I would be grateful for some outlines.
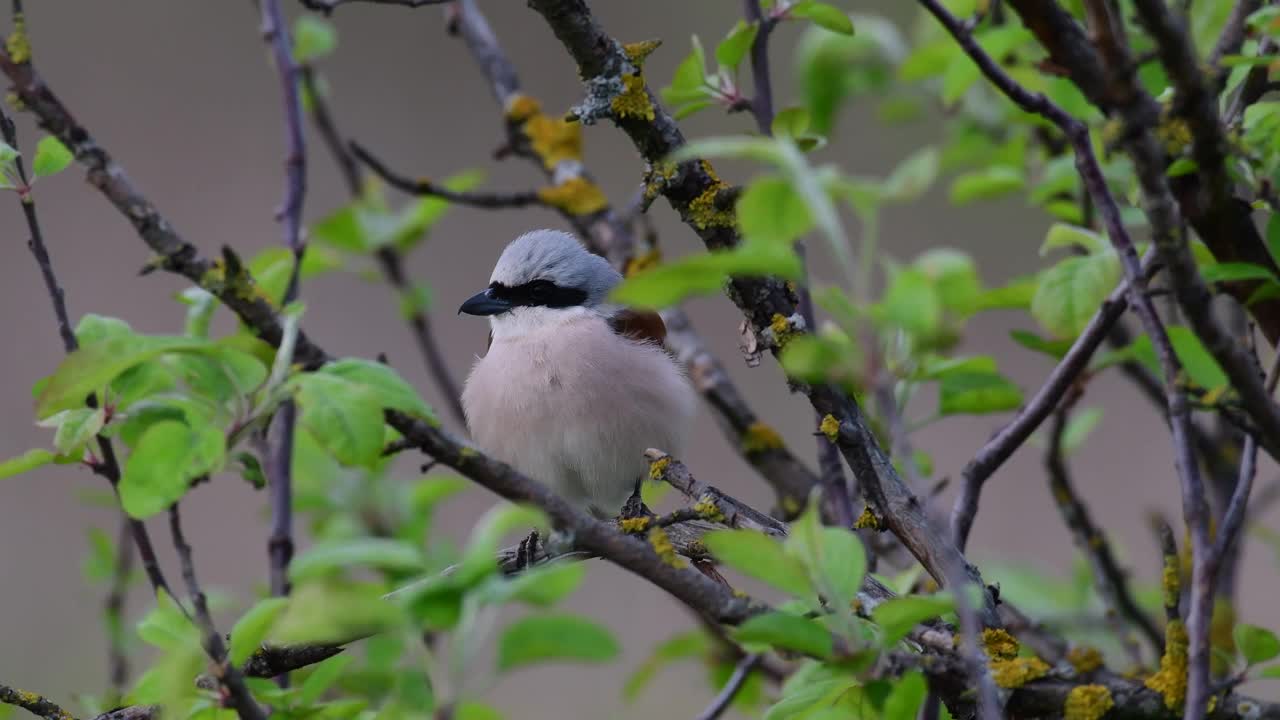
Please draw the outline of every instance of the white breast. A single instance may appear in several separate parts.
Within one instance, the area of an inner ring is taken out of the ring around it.
[[[517,335],[497,334],[487,354],[476,362],[464,389],[462,401],[473,440],[481,449],[546,485],[577,506],[607,518],[615,515],[648,469],[642,453],[652,446],[674,454],[682,453],[696,407],[696,397],[679,366],[661,349],[617,336],[600,315],[585,312]]]

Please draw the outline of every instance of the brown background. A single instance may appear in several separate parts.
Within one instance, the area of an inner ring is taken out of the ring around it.
[[[249,2],[47,0],[28,3],[31,37],[43,75],[186,238],[209,254],[228,243],[247,256],[281,240],[271,214],[281,195],[283,142],[278,88],[259,35],[256,11]],[[477,165],[489,171],[490,187],[524,189],[541,180],[527,164],[489,160],[501,136],[499,114],[462,44],[444,34],[439,10],[354,5],[335,14],[342,35],[338,55],[324,63],[341,127],[408,171],[437,177]],[[85,471],[58,467],[0,483],[0,680],[69,702],[74,690],[99,689],[105,681],[105,645],[99,621],[100,590],[87,588],[80,573],[89,526],[115,531],[115,514],[83,504],[79,494],[104,482]],[[546,667],[502,679],[490,695],[512,718],[690,716],[711,697],[696,667],[666,672],[637,703],[620,710],[619,682],[663,637],[688,625],[688,617],[662,592],[598,562],[570,606],[597,617],[621,634],[627,649],[620,661],[601,667]],[[171,332],[180,327],[182,309],[168,298],[184,286],[172,277],[136,275],[149,255],[130,228],[74,171],[40,185],[37,195],[46,232],[74,319],[88,310],[124,318],[143,332]],[[1149,507],[1178,513],[1168,436],[1150,407],[1116,377],[1093,384],[1084,403],[1105,407],[1106,415],[1073,467],[1082,490],[1144,581],[1155,577],[1155,549],[1142,517]],[[61,355],[49,305],[29,254],[16,199],[0,198],[0,414],[0,456],[7,457],[50,440],[31,420],[29,388]],[[484,341],[484,323],[451,312],[460,300],[482,286],[501,246],[524,229],[560,225],[557,217],[543,210],[490,212],[454,210],[411,264],[413,276],[430,284],[440,307],[436,320],[451,366],[461,375]],[[951,244],[977,256],[985,282],[993,285],[1034,268],[1047,220],[1017,199],[956,210],[936,190],[918,205],[890,211],[882,223],[885,252],[905,261],[925,247]],[[1046,491],[1039,449],[1029,444],[991,480],[972,544],[975,556],[1066,574],[1074,552]],[[304,286],[307,330],[334,354],[387,355],[431,399],[433,392],[387,290],[349,274],[324,277]],[[266,572],[264,498],[228,476],[198,490],[186,513],[203,582],[247,602]],[[736,18],[738,2],[599,1],[594,4],[606,27],[626,41],[660,36],[667,42],[646,67],[657,85],[666,81],[696,31],[710,46]],[[540,17],[513,0],[485,2],[485,10],[528,89],[552,109],[569,107],[580,95],[575,69]],[[691,301],[693,318],[755,402],[807,457],[811,446],[808,409],[801,398],[791,397],[772,362],[750,371],[735,355],[736,311],[721,297]],[[884,128],[868,108],[854,107],[823,157],[854,173],[883,173],[909,151],[938,137],[937,120]],[[744,498],[767,504],[765,488],[726,445],[704,411],[687,461],[701,477]],[[1049,365],[1008,340],[1009,327],[1031,327],[1027,318],[992,313],[973,322],[966,350],[993,353],[1028,392],[1042,380]],[[625,202],[638,182],[641,164],[621,133],[604,124],[586,131],[588,163],[615,202]],[[916,442],[934,455],[938,475],[954,474],[1003,419],[990,417],[941,421],[917,433]],[[1244,576],[1243,619],[1280,625],[1270,597],[1278,589],[1272,551],[1251,540]],[[345,201],[334,166],[314,141],[306,216],[314,221]],[[697,241],[661,201],[653,209],[668,257],[698,250]],[[751,130],[749,118],[709,111],[683,123],[688,136]],[[800,28],[783,27],[774,52],[779,100],[791,97],[791,48]],[[446,516],[447,531],[461,537],[492,498],[478,489]],[[908,28],[907,5],[883,1],[856,3],[859,12],[886,12]],[[751,169],[726,166],[728,180],[746,181]],[[911,414],[921,419],[934,407],[930,392]],[[135,592],[129,617],[138,618],[147,594]],[[29,149],[37,136],[24,118],[21,144]],[[988,563],[986,579],[999,582],[1002,573]],[[1260,684],[1252,690],[1275,697],[1275,688]],[[1268,462],[1259,483],[1274,481]],[[835,279],[817,262],[819,279]],[[162,560],[176,573],[166,546]]]

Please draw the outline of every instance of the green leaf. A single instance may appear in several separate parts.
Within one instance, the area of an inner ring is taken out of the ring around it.
[[[828,30],[845,35],[854,35],[854,26],[848,15],[838,8],[828,4],[811,0],[802,0],[792,5],[788,12],[789,16],[805,18]]]
[[[268,644],[330,643],[345,644],[356,639],[386,631],[402,623],[404,619],[403,611],[397,604],[383,600],[383,583],[362,583],[347,579],[330,582],[321,581],[298,584],[290,596],[288,608],[273,626],[268,638]]]
[[[116,564],[116,551],[113,541],[105,532],[98,528],[91,528],[87,531],[90,545],[90,553],[85,559],[83,567],[86,579],[92,582],[101,582],[113,577]]]
[[[17,149],[7,143],[0,141],[0,170],[8,168],[21,154]]]
[[[933,595],[911,595],[888,599],[875,607],[872,611],[872,619],[881,629],[884,634],[884,646],[889,649],[906,636],[918,624],[926,620],[951,612],[954,608],[954,598],[948,593],[944,592]]]
[[[936,146],[927,146],[916,151],[899,163],[886,180],[884,184],[884,200],[901,203],[913,201],[925,193],[936,179],[939,171],[939,154]]]
[[[585,576],[586,564],[581,562],[561,561],[530,569],[510,579],[499,579],[486,597],[492,602],[504,602],[516,600],[538,607],[549,607],[559,602],[575,591],[581,584]]]
[[[37,400],[36,414],[38,418],[46,418],[61,410],[83,406],[88,396],[104,387],[121,373],[137,364],[167,352],[204,350],[210,345],[205,341],[192,338],[130,335],[106,338],[100,342],[83,346],[66,356],[44,387]]]
[[[759,26],[757,22],[747,23],[740,20],[725,38],[717,46],[715,50],[715,56],[719,65],[730,70],[735,70],[750,49],[758,33]]]
[[[1234,626],[1233,633],[1235,644],[1247,662],[1252,665],[1268,661],[1280,655],[1280,642],[1275,633],[1265,628],[1247,624],[1241,623]]]
[[[1213,356],[1203,345],[1193,331],[1185,327],[1169,325],[1165,328],[1175,354],[1190,380],[1197,385],[1207,390],[1213,390],[1228,385],[1228,378]],[[1143,335],[1134,342],[1132,350],[1136,357],[1158,374],[1160,370],[1160,365],[1149,336]]]
[[[314,704],[342,675],[347,666],[354,658],[349,654],[339,654],[314,665],[300,687],[296,699],[299,706],[304,707]]]
[[[498,642],[497,665],[499,671],[508,671],[519,667],[550,661],[597,663],[612,661],[619,653],[621,648],[608,629],[585,618],[571,615],[558,614],[525,617],[514,622],[505,629]]]
[[[1238,262],[1231,262],[1227,263],[1217,263],[1201,268],[1201,274],[1204,280],[1209,283],[1248,280],[1278,281],[1275,274],[1268,268],[1257,264]]]
[[[908,267],[900,270],[893,275],[882,306],[885,321],[891,326],[921,337],[932,337],[939,329],[942,318],[942,306],[936,285],[924,271],[918,268]]]
[[[753,181],[738,200],[735,210],[741,232],[750,239],[776,243],[790,243],[804,234],[812,227],[813,221],[805,201],[799,196],[788,182],[780,177],[766,176]]]
[[[749,240],[731,250],[692,255],[673,262],[663,264],[627,278],[613,290],[610,301],[638,308],[658,309],[676,304],[692,295],[718,293],[730,276],[776,276],[788,279],[798,279],[803,271],[800,260],[791,247],[767,242],[753,242]]]
[[[384,424],[382,408],[378,395],[364,385],[353,383],[331,373],[313,373],[300,376],[292,381],[297,390],[297,403],[300,410],[298,424],[315,438],[320,445],[342,464],[350,466],[371,466],[379,460],[383,448]]]
[[[806,574],[796,561],[785,553],[781,544],[772,538],[760,533],[746,530],[718,530],[707,533],[702,540],[715,557],[723,564],[745,575],[756,579],[796,597],[806,598],[813,594],[812,587]]]
[[[690,630],[673,636],[656,647],[650,657],[635,670],[627,680],[623,688],[623,698],[628,701],[634,700],[663,666],[676,660],[701,657],[711,651],[714,647],[706,633],[701,630]]]
[[[752,160],[772,164],[780,164],[784,159],[778,143],[771,139],[752,136],[720,136],[691,141],[682,146],[668,157],[668,162],[679,163],[690,160],[720,157],[728,157]]]
[[[954,179],[950,187],[949,198],[952,204],[961,205],[980,200],[993,199],[1021,189],[1025,186],[1025,178],[1021,169],[1011,166],[998,165],[963,174]]]
[[[1031,313],[1044,328],[1057,337],[1072,339],[1077,337],[1119,282],[1121,270],[1118,258],[1111,251],[1091,256],[1066,258],[1042,274],[1031,303]]]
[[[0,479],[12,477],[51,463],[56,459],[55,454],[42,448],[37,448],[29,450],[17,457],[0,462]]]
[[[808,619],[780,612],[771,612],[751,617],[732,632],[734,639],[745,644],[761,644],[794,651],[820,658],[830,657],[832,650],[832,638],[829,631],[818,623]]]
[[[889,694],[886,698],[882,715],[883,720],[915,720],[927,693],[927,684],[921,671],[913,670],[906,673],[893,684]]]
[[[225,440],[222,431],[208,424],[193,428],[173,420],[161,420],[150,426],[142,435],[126,463],[119,485],[122,506],[131,517],[143,519],[165,510],[184,495],[191,481],[197,477],[214,472],[221,466],[225,455]]]
[[[294,38],[293,53],[295,61],[300,64],[308,63],[332,53],[337,46],[337,33],[332,24],[312,14],[303,14],[296,21],[294,27]]]
[[[456,708],[453,714],[454,720],[503,720],[503,716],[496,708],[474,701],[462,701]]]
[[[44,136],[37,144],[35,155],[31,165],[35,177],[44,177],[51,176],[65,169],[72,161],[74,157],[70,150],[57,138],[53,136]]]
[[[791,526],[791,531],[784,545],[784,550],[803,561],[814,586],[825,599],[828,605],[838,608],[849,608],[861,586],[867,567],[865,550],[856,535],[846,529],[837,527],[825,527],[821,524],[815,498],[801,516]]]
[[[1005,286],[986,290],[980,293],[976,301],[976,310],[1006,309],[1029,310],[1038,285],[1038,279],[1034,277],[1020,277],[1009,282]]]
[[[692,39],[692,51],[677,67],[670,85],[662,89],[661,94],[664,101],[670,104],[679,104],[700,99],[709,96],[709,91],[706,86],[705,71],[705,57],[700,43],[696,35]]]
[[[1180,157],[1170,164],[1166,171],[1166,176],[1171,177],[1178,177],[1196,172],[1198,169],[1198,163],[1193,159],[1189,157]]]
[[[1273,212],[1268,219],[1265,230],[1266,244],[1273,262],[1280,264],[1280,212]]]
[[[426,570],[426,564],[421,551],[415,546],[405,542],[388,538],[358,537],[322,542],[312,547],[291,562],[288,575],[294,582],[304,582],[348,567],[369,567],[391,572],[406,574],[419,573]]]
[[[288,599],[283,597],[274,597],[261,600],[248,610],[232,628],[230,639],[230,661],[235,665],[240,666],[261,647],[276,620],[288,605]]]
[[[1060,360],[1070,348],[1072,344],[1072,340],[1052,339],[1047,339],[1029,331],[1021,330],[1010,330],[1010,337],[1020,345],[1028,349],[1048,355]]]
[[[117,318],[102,316],[88,312],[79,321],[74,332],[80,346],[91,345],[109,338],[132,337],[134,333],[130,326],[124,321]]]
[[[810,124],[810,117],[807,109],[798,106],[783,109],[776,114],[771,125],[771,133],[776,137],[788,137],[797,138],[803,136],[808,131]]]
[[[367,390],[382,407],[399,410],[433,424],[439,423],[434,413],[411,385],[397,374],[395,370],[386,364],[357,358],[348,358],[326,364],[318,372],[340,377]]]
[[[53,442],[55,448],[60,455],[69,456],[76,455],[105,425],[105,408],[98,408],[83,408],[63,411],[36,424],[47,427],[52,426],[57,428]]]
[[[967,317],[977,309],[982,288],[976,265],[970,256],[960,251],[948,248],[935,248],[924,252],[912,264],[924,273],[934,284],[936,292],[944,310],[962,317]]]
[[[1001,375],[994,373],[957,373],[948,375],[941,380],[939,386],[939,411],[942,416],[957,414],[982,414],[1008,411],[1016,409],[1021,405],[1023,396],[1019,387]]]
[[[1063,223],[1055,223],[1049,229],[1040,250],[1040,256],[1046,255],[1051,249],[1081,247],[1085,249],[1088,254],[1100,253],[1110,248],[1109,241],[1101,235],[1088,229]]]
[[[1080,447],[1102,418],[1104,411],[1100,408],[1088,408],[1072,415],[1063,432],[1062,441],[1062,447],[1065,453],[1073,452]]]

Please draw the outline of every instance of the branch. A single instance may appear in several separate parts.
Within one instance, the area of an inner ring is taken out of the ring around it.
[[[266,715],[250,693],[240,672],[227,663],[227,651],[222,637],[217,631],[210,614],[205,596],[198,583],[195,573],[191,548],[183,534],[178,502],[169,507],[169,525],[174,545],[182,571],[183,578],[195,610],[196,619],[204,635],[202,643],[206,652],[215,665],[214,671],[220,685],[227,691],[231,705],[242,720],[266,720]]]
[[[766,136],[772,134],[773,110],[772,89],[769,65],[768,46],[769,37],[776,23],[772,18],[766,18],[762,10],[760,0],[744,0],[746,18],[748,23],[758,23],[758,30],[753,42],[750,53],[754,96],[750,105],[751,114],[755,117],[760,132]]]
[[[459,0],[451,19],[451,30],[462,37],[504,114],[509,152],[531,161],[557,184],[576,183],[580,189],[595,187],[581,153],[581,125],[545,115],[535,99],[521,93],[518,74],[474,0]],[[680,308],[668,308],[661,313],[668,330],[667,344],[684,364],[693,383],[714,410],[729,441],[773,488],[779,508],[801,508],[819,480],[784,443],[779,434],[760,420]],[[630,212],[617,213],[600,192],[600,207],[578,215],[563,208],[557,208],[591,251],[608,259],[614,267],[626,274],[632,271],[636,245],[628,229]],[[641,206],[651,199],[649,184],[641,197]],[[534,145],[532,136],[546,137],[547,145]],[[652,169],[657,159],[648,157]]]
[[[367,166],[376,174],[392,186],[411,195],[437,197],[453,203],[488,209],[517,208],[544,204],[538,193],[533,191],[506,193],[460,192],[450,190],[426,179],[411,179],[392,170],[384,163],[355,141],[350,141],[349,146],[354,157]]]
[[[1043,384],[1012,420],[982,446],[961,472],[962,483],[951,514],[952,531],[959,548],[965,547],[977,513],[982,489],[985,482],[1018,448],[1022,446],[1050,415],[1070,388],[1086,369],[1093,355],[1128,307],[1129,280],[1125,277],[1102,304]],[[1145,262],[1146,274],[1154,271],[1154,251],[1149,251]]]
[[[454,0],[300,0],[303,6],[309,9],[327,14],[332,13],[338,6],[354,3],[401,6],[411,8],[445,4]]]
[[[761,662],[763,656],[759,654],[749,654],[740,659],[729,679],[711,704],[698,715],[696,720],[716,720],[721,717],[731,704],[751,674]]]
[[[129,672],[129,663],[124,634],[124,612],[130,577],[132,573],[134,556],[129,519],[126,515],[122,520],[118,536],[111,588],[104,603],[105,620],[108,630],[108,661],[110,694],[107,703],[117,703],[124,695]]]
[[[954,561],[967,569],[968,576],[981,587],[985,587],[975,569],[969,566],[956,546],[934,529],[923,511],[922,504],[896,473],[852,399],[828,386],[801,387],[816,410],[833,421],[830,437],[840,449],[865,495],[890,528],[940,585],[946,583],[945,567]],[[530,0],[530,6],[542,15],[578,65],[583,80],[594,88],[621,85],[622,76],[639,76],[639,70],[623,47],[601,29],[584,0]],[[693,202],[735,197],[737,192],[713,174],[709,162],[689,160],[676,167],[672,181],[662,183],[660,191],[710,250],[732,248],[741,240],[731,221],[708,221],[694,210]],[[684,137],[673,119],[644,87],[644,113],[606,111],[603,98],[590,97],[587,104],[613,120],[628,136],[646,161],[655,166],[684,144]],[[779,316],[795,334],[807,332],[787,319],[797,314],[796,301],[783,283],[773,278],[736,278],[731,279],[729,294],[760,337],[771,337],[766,331]],[[995,625],[994,599],[988,594],[983,621]]]
[[[1095,585],[1111,610],[1119,617],[1124,619],[1145,636],[1158,655],[1163,649],[1163,634],[1134,598],[1129,587],[1127,574],[1119,565],[1113,553],[1109,539],[1093,520],[1088,509],[1074,487],[1064,453],[1063,438],[1075,396],[1065,400],[1054,414],[1045,461],[1048,474],[1051,494],[1079,550],[1089,561]]]
[[[302,214],[306,188],[306,151],[299,83],[300,71],[293,57],[290,38],[279,0],[259,0],[264,38],[270,46],[281,85],[287,150],[285,194],[277,216],[283,222],[285,246],[293,253],[293,263],[282,301],[284,307],[297,300],[300,288],[300,277],[306,246],[301,236]],[[266,429],[267,445],[266,471],[270,488],[271,526],[267,549],[270,567],[270,588],[273,596],[286,596],[290,590],[287,569],[294,552],[292,533],[292,461],[297,412],[293,400],[282,403]],[[177,518],[175,505],[173,519]]]
[[[37,716],[50,720],[73,720],[73,716],[55,703],[40,695],[6,686],[0,684],[0,704],[12,705],[20,707]]]
[[[361,197],[364,183],[363,172],[338,130],[327,102],[317,87],[314,68],[308,64],[303,64],[301,79],[311,100],[310,105],[313,122],[337,164],[352,199],[357,200]],[[411,331],[429,371],[455,418],[461,422],[466,421],[461,404],[459,387],[442,354],[431,327],[429,315],[414,302],[413,310],[407,318]],[[412,293],[412,287],[405,275],[403,264],[403,253],[392,245],[385,245],[376,251],[375,258],[387,281],[402,298]]]

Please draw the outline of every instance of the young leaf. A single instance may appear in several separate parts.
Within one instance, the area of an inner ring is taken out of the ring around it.
[[[296,21],[294,27],[294,43],[293,52],[295,61],[300,64],[312,62],[333,52],[337,43],[337,33],[332,24],[312,14],[303,14]]]
[[[1070,248],[1078,246],[1084,248],[1088,254],[1094,254],[1102,252],[1110,247],[1109,241],[1101,235],[1088,229],[1064,223],[1055,223],[1050,228],[1040,249],[1041,256],[1046,255],[1051,249],[1060,248]]]
[[[939,153],[935,146],[927,146],[918,150],[898,164],[884,183],[884,199],[898,202],[910,202],[921,196],[932,184],[936,178],[939,170]]]
[[[225,438],[218,428],[208,425],[192,428],[181,422],[170,420],[162,420],[151,425],[142,435],[126,463],[119,485],[122,506],[131,517],[142,519],[163,511],[183,496],[194,478],[213,472],[221,466],[225,453]]]
[[[781,544],[775,540],[761,533],[744,530],[718,530],[707,533],[702,539],[717,560],[738,572],[766,583],[793,596],[805,598],[812,594],[812,589],[808,578],[801,567],[785,553]]]
[[[997,165],[971,172],[958,176],[952,183],[949,193],[950,202],[955,205],[963,205],[974,201],[992,199],[1002,196],[1023,188],[1025,184],[1025,178],[1021,169],[1012,166]]]
[[[337,681],[353,658],[350,654],[340,654],[314,665],[300,687],[296,699],[299,706],[306,707],[318,701],[325,691]]]
[[[238,666],[242,664],[256,652],[268,635],[274,622],[287,606],[289,599],[282,597],[272,597],[259,601],[238,620],[231,630],[229,656],[231,662]]]
[[[738,200],[736,210],[739,226],[744,235],[755,240],[777,243],[790,243],[805,233],[812,227],[813,221],[807,206],[803,199],[798,196],[790,183],[779,177],[766,176],[753,181]]]
[[[1059,338],[1076,338],[1110,293],[1115,289],[1120,277],[1119,259],[1113,253],[1107,252],[1091,256],[1066,258],[1055,265],[1041,276],[1031,304],[1031,313],[1044,328]]]
[[[643,690],[662,667],[676,660],[699,657],[711,651],[714,647],[710,639],[704,631],[695,629],[677,634],[656,647],[649,658],[636,669],[624,684],[623,693],[624,700],[631,701]]]
[[[806,134],[811,123],[809,113],[804,107],[791,107],[779,111],[774,117],[771,128],[772,134],[777,137],[787,137],[798,138]]]
[[[854,35],[853,23],[845,12],[829,4],[812,0],[802,0],[792,5],[788,12],[789,16],[807,18],[817,25],[834,32],[846,35]]]
[[[54,446],[60,455],[70,456],[75,455],[102,429],[105,422],[105,408],[85,408],[63,411],[37,424],[47,425],[53,423],[57,428],[54,439]]]
[[[35,448],[28,451],[19,456],[0,462],[0,480],[24,473],[44,465],[54,462],[56,457],[54,453],[41,448]]]
[[[525,617],[509,625],[499,638],[497,665],[499,671],[508,671],[519,667],[546,661],[574,661],[590,663],[611,662],[619,653],[621,648],[608,629],[588,619],[572,615],[557,614]]]
[[[1165,327],[1168,337],[1177,357],[1190,380],[1195,384],[1207,390],[1212,390],[1225,386],[1228,382],[1226,375],[1210,352],[1205,348],[1193,331],[1185,327],[1172,325]],[[1135,357],[1158,373],[1160,366],[1149,336],[1144,335],[1135,341],[1131,347]]]
[[[1274,633],[1268,629],[1243,623],[1235,625],[1233,633],[1236,646],[1249,664],[1256,664],[1268,661],[1280,655],[1280,641]]]
[[[432,423],[438,422],[432,410],[420,397],[414,388],[386,364],[355,358],[348,358],[326,364],[319,372],[334,375],[366,388],[382,407],[396,409]]]
[[[1267,247],[1273,262],[1280,263],[1280,212],[1273,212],[1269,217],[1266,224],[1265,234]]]
[[[1259,280],[1277,282],[1275,274],[1267,268],[1257,264],[1238,262],[1230,262],[1226,263],[1217,263],[1201,268],[1201,273],[1204,280],[1209,283],[1238,281],[1243,280]]]
[[[791,279],[800,277],[802,268],[798,257],[789,245],[766,242],[749,241],[731,250],[695,254],[650,269],[628,278],[612,291],[611,300],[631,307],[654,309],[667,307],[695,295],[719,292],[730,276],[775,276]]]
[[[1018,408],[1022,402],[1023,395],[1019,387],[998,373],[957,373],[944,376],[939,385],[939,411],[941,415],[966,414],[982,414],[1008,411]]]
[[[410,574],[424,572],[426,567],[422,552],[416,547],[408,543],[387,538],[364,537],[328,541],[317,544],[292,561],[289,568],[289,577],[296,582],[304,582],[338,570],[354,566],[375,568],[396,573]]]
[[[900,270],[894,274],[882,304],[885,321],[892,327],[920,337],[931,337],[938,331],[942,318],[942,307],[937,287],[920,268],[908,267]]]
[[[915,720],[921,705],[924,701],[927,690],[927,685],[922,673],[916,669],[905,674],[895,682],[886,698],[882,715],[883,720]]]
[[[44,136],[37,144],[35,155],[32,161],[32,169],[35,177],[44,177],[51,176],[63,170],[70,164],[74,157],[70,150],[57,138],[53,136]]]
[[[46,418],[58,411],[82,406],[88,396],[106,385],[125,370],[158,355],[168,352],[201,350],[208,347],[207,341],[193,338],[131,335],[108,337],[99,342],[83,346],[66,356],[44,387],[37,400],[36,414],[38,418]]]
[[[755,644],[762,644],[799,652],[819,658],[829,657],[832,651],[832,637],[827,629],[812,620],[780,612],[770,612],[749,618],[733,632],[734,639],[742,643]]]
[[[349,466],[371,466],[379,459],[383,446],[383,411],[378,396],[366,386],[350,382],[333,374],[323,373],[312,373],[295,378],[299,411],[299,425],[309,433],[338,461]]]
[[[952,611],[954,607],[954,598],[947,592],[931,595],[911,595],[889,599],[876,606],[872,611],[872,620],[880,626],[884,635],[884,647],[890,648],[907,635],[916,624]]]
[[[535,606],[548,607],[556,604],[576,590],[581,584],[585,576],[586,567],[584,563],[562,561],[536,567],[521,573],[510,580],[503,579],[497,580],[487,597],[491,602],[504,602],[516,600]]]
[[[1103,415],[1103,409],[1094,407],[1086,409],[1073,415],[1064,430],[1062,438],[1062,447],[1064,452],[1069,453],[1073,452],[1080,447],[1088,436],[1101,420]]]
[[[717,46],[715,50],[715,56],[720,66],[730,70],[735,70],[751,47],[759,30],[759,22],[747,23],[740,20],[725,38]]]

